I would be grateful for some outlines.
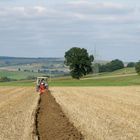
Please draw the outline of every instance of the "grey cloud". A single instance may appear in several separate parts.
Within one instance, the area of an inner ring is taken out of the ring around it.
[[[68,11],[76,12],[86,14],[101,15],[117,15],[128,14],[132,12],[134,12],[135,9],[133,7],[131,8],[123,5],[113,4],[97,3],[91,2],[86,3],[88,4],[84,3],[78,5],[73,3],[58,6],[61,10]]]
[[[69,3],[69,4],[60,5],[49,7],[42,7],[46,9],[38,9],[34,7],[27,6],[27,7],[22,6],[18,7],[6,7],[0,8],[0,46],[5,49],[0,49],[1,51],[0,55],[5,54],[7,48],[9,54],[12,53],[13,55],[17,48],[20,48],[17,55],[36,56],[44,50],[42,56],[54,56],[54,54],[58,56],[63,56],[65,51],[71,47],[76,46],[82,47],[86,47],[91,53],[96,44],[100,51],[102,56],[110,55],[109,54],[108,50],[115,52],[116,51],[119,56],[118,50],[122,47],[125,51],[126,46],[131,47],[137,47],[140,45],[139,38],[139,33],[140,29],[139,26],[140,20],[139,15],[139,11],[132,7],[128,7],[117,5],[101,5],[94,4],[94,3],[90,5],[86,4],[77,5],[77,7]],[[25,51],[29,48],[30,52]],[[105,48],[109,48],[106,51]],[[118,49],[112,49],[114,48],[120,48]],[[107,57],[112,58],[113,56]]]

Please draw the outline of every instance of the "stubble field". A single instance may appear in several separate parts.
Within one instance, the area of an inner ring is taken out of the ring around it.
[[[57,102],[61,105],[62,109],[77,128],[81,131],[84,136],[86,140],[139,140],[140,138],[140,87],[136,86],[132,87],[57,87],[51,88],[51,92],[56,99]]]
[[[58,122],[62,125],[63,120],[58,119],[58,116],[64,117],[63,111],[66,114],[67,120],[65,124],[69,124],[68,119],[81,132],[86,140],[140,140],[140,87],[136,86],[130,86],[128,87],[53,87],[50,89],[52,94],[60,105],[60,111],[59,109],[59,105],[55,104],[55,100],[50,96],[42,97],[41,103],[44,105],[42,107],[40,103],[40,115],[43,116],[41,112],[46,113],[47,125],[46,123],[41,131],[48,125],[50,131],[50,128],[53,135],[56,129],[57,129],[56,133],[60,129],[59,126],[61,125],[56,126],[59,128],[53,128],[48,124],[54,123],[54,119],[51,117],[55,115],[57,118],[55,124]],[[39,96],[32,87],[0,87],[0,140],[33,140],[33,134],[35,114],[36,109],[39,98]],[[69,134],[68,129],[65,129],[66,130],[65,134]],[[66,126],[66,127],[70,128],[69,130],[72,130],[72,127]],[[73,130],[79,134],[75,128]],[[65,136],[61,130],[63,138]],[[39,120],[40,124],[43,120]],[[74,133],[70,133],[72,137]],[[58,109],[54,109],[55,106]],[[61,112],[61,107],[62,109],[63,112]],[[45,134],[48,136],[49,133]],[[48,115],[48,110],[50,112]],[[49,103],[46,105],[44,104]]]
[[[38,94],[35,94],[34,88],[26,87],[0,87],[0,140],[32,140],[33,138],[34,120],[35,113],[37,105],[38,100],[39,98]]]

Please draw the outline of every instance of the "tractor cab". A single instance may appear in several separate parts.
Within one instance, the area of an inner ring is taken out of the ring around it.
[[[42,93],[46,90],[48,90],[48,77],[37,77],[36,86],[36,91]]]

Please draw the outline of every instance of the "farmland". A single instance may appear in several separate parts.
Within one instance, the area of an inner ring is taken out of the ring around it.
[[[129,86],[140,85],[140,76],[136,75],[128,75],[124,76],[120,75],[122,76],[118,75],[120,76],[103,77],[105,76],[101,77],[101,76],[98,77],[84,78],[80,80],[75,80],[69,77],[55,78],[54,78],[50,80],[49,78],[49,85],[55,87],[61,87],[59,86],[63,87],[63,86],[67,87],[76,86],[76,87],[81,86],[85,86],[83,87],[89,86],[87,87],[94,86]],[[19,80],[21,81],[4,82],[0,82],[0,86],[35,86],[35,80]]]
[[[67,137],[77,139],[73,137],[79,137],[78,139],[83,138],[77,130],[77,129],[81,132],[85,139],[86,140],[94,140],[103,139],[107,140],[110,139],[121,140],[119,139],[127,140],[132,139],[139,140],[140,136],[140,102],[139,104],[140,96],[140,86],[112,87],[105,87],[99,86],[101,87],[51,87],[50,89],[52,95],[42,96],[40,107],[40,111],[42,112],[39,117],[40,130],[41,134],[44,133],[44,134],[39,137],[44,140],[44,136],[49,138],[53,137],[58,140],[59,139]],[[0,139],[10,140],[14,139],[27,140],[32,140],[32,135],[34,123],[35,111],[39,97],[38,94],[35,94],[35,89],[32,87],[27,87],[26,85],[21,87],[20,86],[0,87],[0,130],[1,130]],[[48,130],[48,135],[44,132],[44,128]],[[56,127],[52,125],[55,121]],[[69,119],[72,124],[68,122]],[[58,104],[55,103],[56,100]],[[46,123],[43,121],[46,120]],[[65,127],[65,129],[60,129],[63,128]]]
[[[123,69],[108,73],[104,73],[97,75],[89,75],[85,77],[80,80],[76,80],[71,78],[70,76],[66,76],[54,78],[49,79],[49,85],[54,87],[55,86],[125,86],[140,85],[140,76],[137,75],[134,69],[135,68],[125,68]],[[35,76],[35,77],[39,76],[43,76],[43,74],[33,72],[16,72],[0,71],[0,75],[2,76],[6,76],[10,78],[17,79],[18,79],[18,81],[4,82],[0,82],[0,86],[35,86],[35,80],[23,80],[21,79],[25,79],[29,76]]]
[[[35,109],[36,109],[39,96],[37,94],[33,94],[35,93],[34,88],[20,87],[0,87],[0,140],[31,140],[33,135],[32,134],[34,127],[34,123]]]
[[[0,140],[36,140],[38,136],[39,140],[45,140],[46,138],[51,140],[53,137],[53,140],[59,140],[67,138],[79,140],[83,140],[83,136],[81,134],[73,124],[69,122],[69,120],[62,111],[61,108],[56,102],[54,98],[51,94],[44,94],[44,96],[41,96],[41,104],[37,105],[40,101],[39,95],[35,92],[35,88],[29,87],[1,87],[0,90],[0,132],[1,130],[0,136]],[[46,127],[49,131],[44,133],[44,129],[46,132]],[[37,109],[40,108],[39,110]],[[39,121],[39,126],[38,124]]]
[[[67,77],[62,78],[58,79],[60,78],[53,79],[50,81],[50,85],[53,86],[63,86],[61,87],[66,86],[89,86],[87,87],[92,86],[125,86],[140,85],[140,76],[136,75],[128,75],[124,76],[120,75],[122,76],[113,76],[109,77],[111,76],[103,77],[105,76],[101,77],[102,76],[97,77],[93,78],[95,77],[89,78],[84,78],[80,80],[76,80],[69,78],[65,78]]]
[[[19,78],[17,81],[5,82],[0,82],[0,131],[1,129],[0,140],[10,140],[14,139],[27,140],[32,140],[34,125],[38,126],[36,129],[38,130],[38,135],[41,140],[49,139],[53,138],[53,140],[61,140],[66,138],[75,140],[79,140],[83,139],[88,140],[106,140],[110,139],[119,140],[121,139],[126,140],[132,139],[139,140],[140,136],[140,91],[139,84],[140,86],[140,76],[136,75],[134,69],[130,69],[126,68],[112,73],[104,73],[101,75],[89,75],[79,80],[75,80],[68,76],[61,77],[57,78],[53,78],[49,79],[49,83],[51,94],[41,96],[40,104],[38,106],[40,111],[36,111],[37,115],[37,125],[33,119],[36,118],[35,111],[39,98],[38,94],[35,91],[35,80],[21,80],[25,75],[20,74],[24,72],[19,72],[18,76],[16,71],[15,75],[9,74],[9,76],[13,76]]]
[[[135,74],[136,74],[135,68],[125,68],[111,72],[106,72],[100,73],[96,75],[92,75],[90,74],[86,76],[84,76],[88,78],[89,76],[89,78],[94,77],[98,77],[102,76],[100,77],[105,76],[115,76],[116,75],[117,76],[122,75]]]
[[[61,108],[61,106],[57,103],[56,102],[54,98],[50,93],[46,93],[46,94],[41,95],[41,101],[39,105],[39,109],[37,117],[38,127],[37,127],[39,139],[42,140],[84,140],[84,138],[83,136],[73,124],[73,123],[69,121],[69,119],[64,113]]]
[[[11,79],[19,80],[22,79],[26,79],[30,76],[46,75],[49,75],[51,71],[51,74],[52,76],[56,76],[64,74],[69,72],[68,68],[64,66],[64,60],[61,58],[31,58],[13,57],[0,57],[0,77],[6,76],[7,77]]]
[[[56,100],[61,106],[63,110],[78,129],[80,129],[82,133],[85,137],[88,140],[110,140],[108,139],[121,140],[119,139],[126,140],[133,140],[131,139],[139,140],[140,138],[140,87],[136,87],[134,86],[132,87],[60,87],[62,88],[58,87],[51,88],[51,91]]]
[[[4,70],[0,70],[0,77],[7,77],[14,80],[20,80],[27,79],[31,77],[33,77],[42,76],[43,74],[42,73],[32,72],[17,71],[10,71]]]
[[[0,140],[140,140],[140,36],[140,0],[62,0],[60,1],[56,0],[0,0]]]

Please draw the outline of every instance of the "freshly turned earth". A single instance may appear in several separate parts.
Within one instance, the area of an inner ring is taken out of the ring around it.
[[[69,120],[62,111],[62,110],[58,103],[57,104],[53,96],[49,93],[43,93],[45,94],[41,95],[41,98],[38,111],[37,120],[37,127],[39,138],[41,140],[82,140],[84,139],[80,132],[74,127],[72,123],[69,122]]]

